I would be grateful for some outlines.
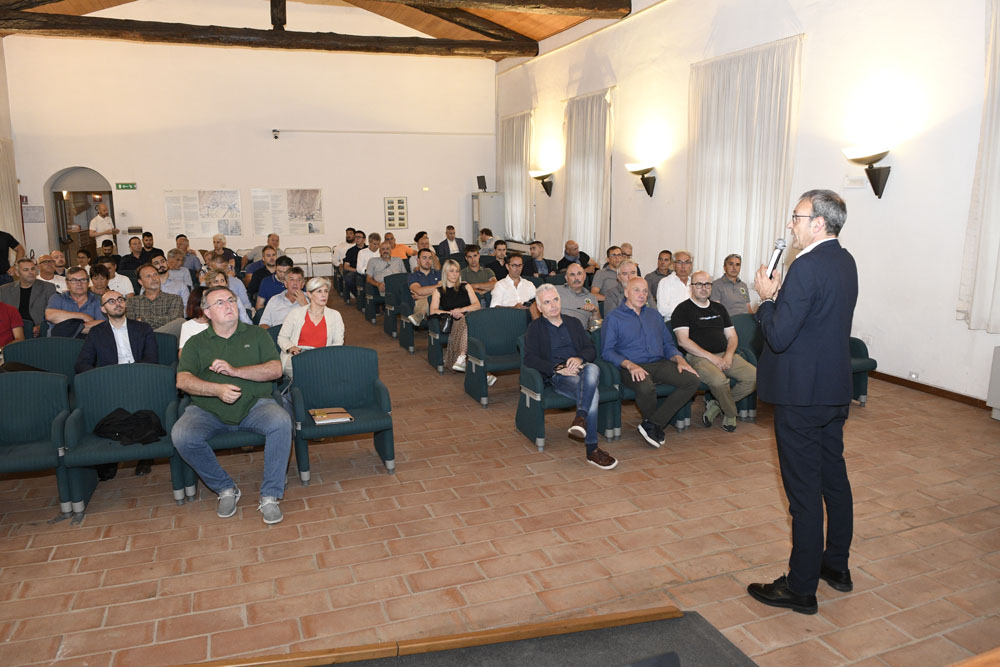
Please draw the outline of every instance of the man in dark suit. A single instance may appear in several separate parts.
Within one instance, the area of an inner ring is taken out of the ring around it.
[[[774,405],[774,421],[780,469],[792,519],[792,547],[788,574],[769,584],[752,583],[747,589],[751,596],[765,604],[811,615],[817,611],[816,589],[821,578],[837,591],[853,590],[848,561],[853,529],[853,500],[843,455],[843,430],[852,396],[849,345],[852,319],[858,293],[858,278],[854,258],[836,240],[846,219],[846,205],[836,193],[826,190],[811,190],[802,195],[786,228],[791,229],[793,247],[799,250],[778,294],[779,278],[772,279],[762,265],[754,283],[762,302],[756,314],[766,341],[758,366],[758,397]],[[828,527],[824,541],[824,503]]]
[[[31,320],[34,327],[32,334],[36,338],[39,334],[41,325],[45,319],[45,310],[50,299],[56,292],[56,287],[51,283],[38,280],[37,267],[33,259],[22,258],[16,261],[16,281],[0,287],[0,301],[17,309],[23,319]]]
[[[435,249],[439,258],[443,260],[457,254],[463,258],[466,244],[464,240],[456,237],[456,231],[453,225],[446,226],[446,238],[437,245]]]
[[[150,325],[140,321],[126,318],[126,298],[118,292],[110,290],[101,296],[101,309],[107,319],[92,328],[86,338],[75,366],[75,373],[81,373],[94,368],[123,363],[158,363],[158,347],[156,337]],[[98,467],[98,473],[102,480],[114,477],[117,467],[116,463]],[[148,474],[151,470],[152,460],[139,460],[134,473],[139,476]]]

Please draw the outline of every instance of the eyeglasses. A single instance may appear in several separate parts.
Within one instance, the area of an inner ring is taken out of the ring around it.
[[[114,303],[122,304],[126,304],[126,297],[118,297],[116,298],[110,298],[103,302],[102,305],[106,305]]]
[[[237,303],[237,299],[231,297],[227,299],[221,299],[213,302],[209,304],[209,307],[230,306],[235,306]]]
[[[798,218],[803,218],[812,219],[819,216],[815,215],[800,215],[792,213],[791,218],[793,222]]]
[[[692,264],[692,260],[675,260],[674,263],[676,264],[680,264],[685,265]]]
[[[693,282],[692,285],[693,287],[704,288],[709,288],[713,285],[712,284],[711,282]]]
[[[87,279],[83,279],[79,278],[75,279],[71,278],[66,280],[67,283],[74,283],[78,284],[82,283],[85,284],[89,282],[89,280]]]
[[[508,263],[508,268],[522,268],[524,264],[518,263]]]

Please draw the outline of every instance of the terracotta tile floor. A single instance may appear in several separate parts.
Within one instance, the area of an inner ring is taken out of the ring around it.
[[[982,411],[874,380],[868,408],[853,407],[847,427],[848,463],[856,498],[855,593],[838,594],[821,583],[819,615],[805,616],[761,606],[745,596],[745,585],[782,574],[789,547],[789,524],[777,470],[769,409],[731,434],[696,426],[654,451],[635,434],[637,412],[627,404],[623,440],[604,446],[621,461],[612,473],[585,464],[582,447],[564,437],[570,414],[550,413],[547,448],[542,454],[512,427],[518,377],[502,375],[485,410],[464,394],[460,376],[439,377],[427,363],[423,340],[413,357],[338,300],[348,326],[348,343],[375,346],[393,400],[398,473],[387,476],[368,440],[318,443],[311,448],[313,484],[304,488],[290,474],[282,524],[266,528],[255,508],[262,452],[226,454],[222,463],[239,476],[245,494],[235,518],[217,519],[214,494],[203,492],[199,501],[176,508],[170,494],[167,465],[157,464],[149,477],[135,479],[129,466],[97,489],[81,527],[45,522],[55,514],[53,476],[0,478],[0,664],[154,665],[335,647],[669,604],[701,613],[761,665],[944,665],[1000,645],[1000,425]]]

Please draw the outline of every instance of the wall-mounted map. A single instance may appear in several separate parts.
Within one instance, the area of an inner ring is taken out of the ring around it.
[[[210,237],[219,232],[228,236],[241,236],[243,232],[239,190],[171,190],[164,192],[168,233],[171,238],[182,233],[190,237]]]
[[[322,208],[322,191],[318,189],[270,189],[256,188],[251,190],[254,230],[257,237],[265,237],[271,233],[296,236],[310,234],[323,234],[325,229]]]

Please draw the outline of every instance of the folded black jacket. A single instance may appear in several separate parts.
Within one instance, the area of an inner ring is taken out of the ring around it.
[[[104,417],[96,425],[93,433],[97,436],[119,441],[123,445],[129,445],[137,443],[148,444],[157,441],[166,434],[156,413],[151,410],[139,410],[133,414],[119,407]]]

